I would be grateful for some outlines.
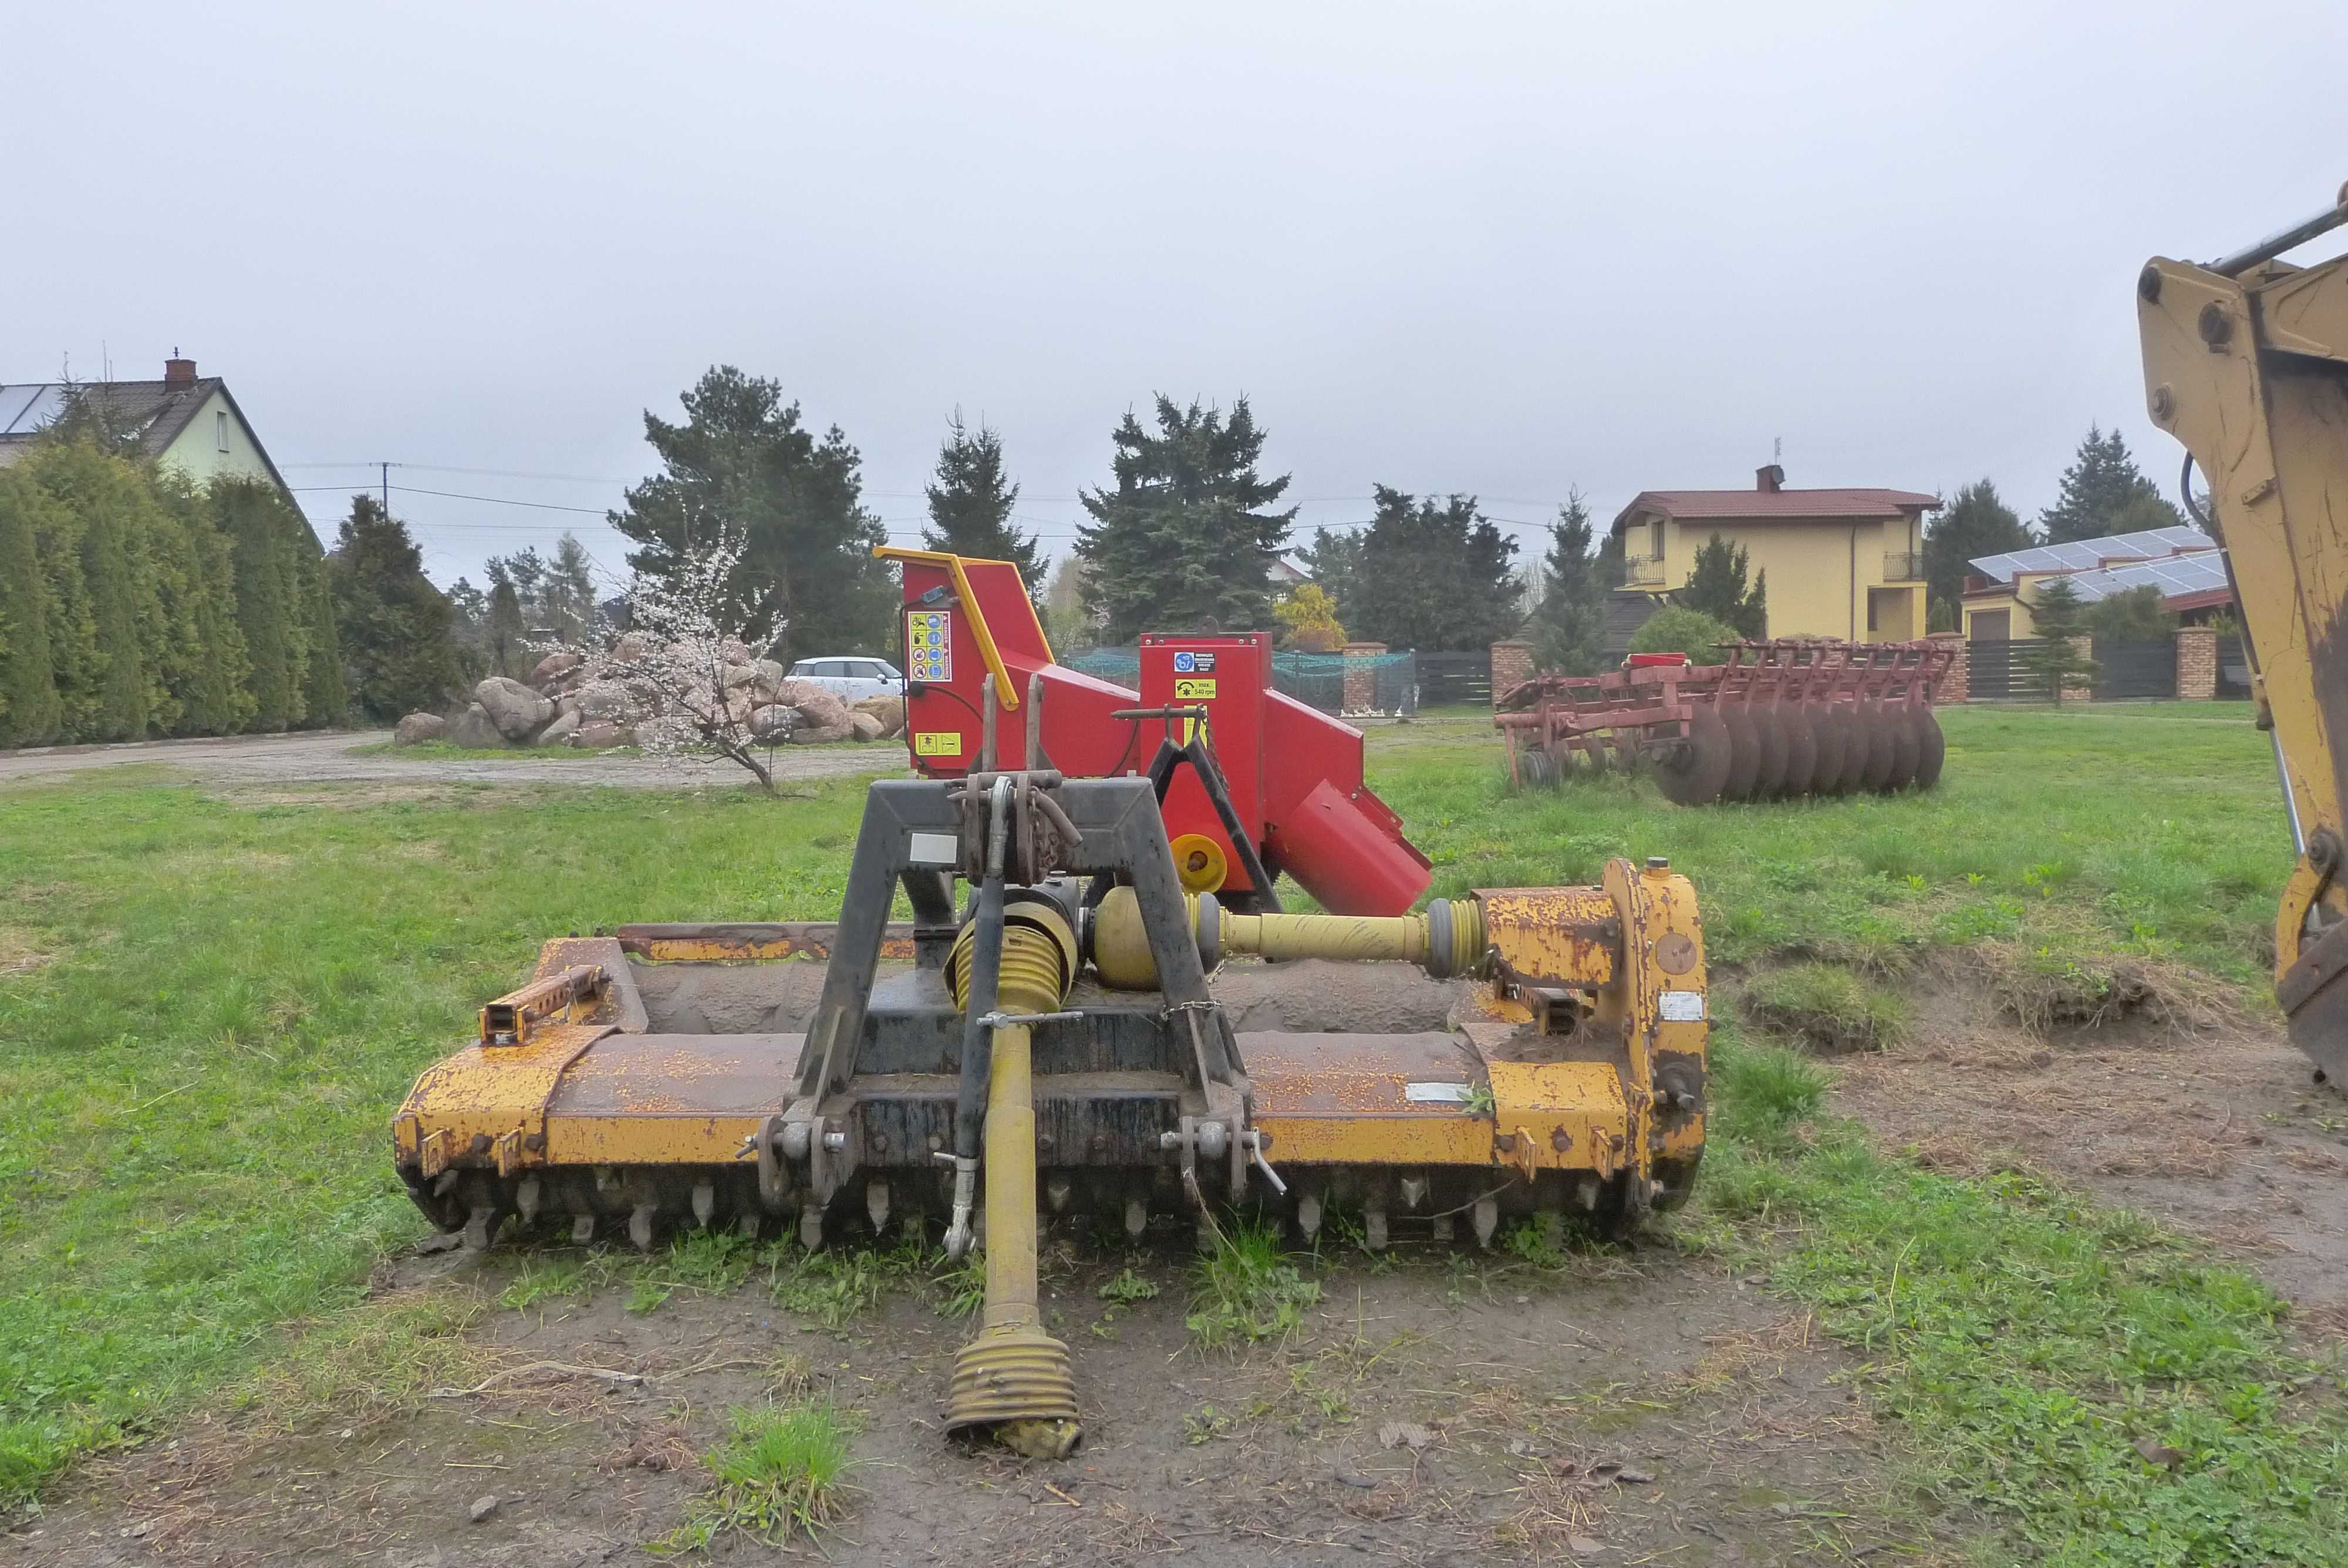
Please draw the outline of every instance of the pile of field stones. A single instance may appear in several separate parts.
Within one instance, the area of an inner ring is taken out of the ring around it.
[[[396,726],[395,742],[404,745],[436,740],[469,749],[561,746],[597,750],[635,744],[634,720],[663,706],[664,693],[651,682],[624,674],[625,667],[643,659],[642,644],[631,635],[619,638],[602,674],[592,673],[582,655],[564,650],[549,654],[535,666],[528,682],[496,675],[477,683],[468,702],[446,714],[410,712]],[[904,733],[903,702],[894,697],[867,699],[853,704],[809,682],[788,679],[779,662],[754,658],[738,645],[727,650],[721,691],[695,690],[685,700],[701,712],[714,712],[718,702],[758,740],[797,744],[885,740]]]

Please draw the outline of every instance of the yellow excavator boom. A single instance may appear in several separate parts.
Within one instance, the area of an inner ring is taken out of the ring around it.
[[[2343,802],[2348,782],[2348,255],[2307,267],[2279,261],[2281,254],[2348,221],[2348,186],[2329,210],[2206,265],[2156,257],[2138,274],[2138,310],[2149,416],[2188,448],[2185,500],[2222,547],[2239,605],[2260,726],[2271,731],[2298,861],[2277,913],[2276,989],[2294,1042],[2316,1061],[2319,1077],[2348,1080],[2348,886],[2342,884]],[[2190,477],[2198,466],[2209,485],[2207,515],[2196,504]]]

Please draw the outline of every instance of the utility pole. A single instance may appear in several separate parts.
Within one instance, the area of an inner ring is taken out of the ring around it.
[[[388,461],[379,463],[381,480],[381,497],[383,508],[386,517],[390,516],[389,511]]]

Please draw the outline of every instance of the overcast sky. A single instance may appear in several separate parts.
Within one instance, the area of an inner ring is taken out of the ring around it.
[[[1529,541],[1575,487],[1607,518],[1641,488],[1745,486],[1781,438],[1789,486],[1885,485],[1945,492],[1985,474],[2033,517],[2090,420],[2116,423],[2165,487],[2179,454],[2144,417],[2130,283],[2150,253],[2207,258],[2315,210],[2348,175],[2348,4],[2285,3],[1468,5],[13,5],[0,35],[0,381],[155,374],[174,345],[227,381],[324,534],[381,459],[441,581],[569,526],[613,569],[620,544],[592,516],[415,493],[429,489],[600,511],[650,465],[641,424],[716,361],[778,378],[818,426],[838,422],[862,450],[868,497],[901,543],[916,541],[922,484],[954,407],[1003,431],[1027,523],[1065,552],[1085,487],[1106,479],[1112,423],[1155,394],[1251,403],[1309,528],[1364,519],[1371,485],[1475,493]]]

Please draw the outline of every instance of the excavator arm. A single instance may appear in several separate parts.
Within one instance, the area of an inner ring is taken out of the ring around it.
[[[2196,518],[2219,539],[2229,565],[2251,663],[2258,724],[2271,732],[2299,862],[2277,911],[2276,987],[2293,1042],[2315,1061],[2320,1076],[2348,1085],[2348,881],[2343,881],[2343,794],[2348,794],[2348,254],[2309,267],[2277,261],[2282,252],[2348,222],[2348,186],[2333,208],[2231,255],[2202,265],[2155,257],[2138,275],[2138,311],[2149,415],[2188,448],[2186,503],[2194,506],[2191,470],[2198,466],[2209,487],[2209,516]]]

